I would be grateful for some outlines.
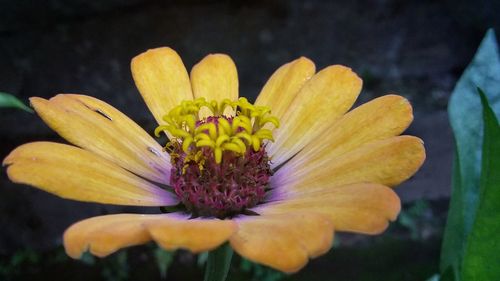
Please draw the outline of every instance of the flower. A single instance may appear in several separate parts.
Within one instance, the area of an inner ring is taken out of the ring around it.
[[[244,257],[285,272],[294,272],[305,266],[309,259],[323,254],[331,248],[334,230],[370,234],[380,234],[400,212],[400,200],[392,188],[413,175],[424,162],[425,152],[422,141],[414,136],[399,136],[412,122],[412,108],[405,98],[395,95],[388,95],[375,99],[348,112],[361,90],[362,81],[351,69],[338,65],[329,66],[315,74],[315,64],[304,56],[280,67],[267,82],[254,104],[239,96],[237,70],[230,57],[220,54],[209,55],[193,67],[189,76],[178,54],[170,48],[158,48],[143,53],[132,60],[132,73],[140,93],[159,125],[155,133],[166,133],[170,139],[164,149],[147,133],[121,112],[100,100],[85,95],[61,94],[48,100],[36,97],[31,98],[31,104],[42,119],[53,129],[74,146],[49,142],[28,143],[15,149],[4,160],[9,178],[14,182],[31,185],[64,198],[108,204],[161,207],[172,212],[159,214],[117,214],[94,217],[74,224],[64,232],[64,245],[69,257],[78,258],[86,250],[97,256],[106,256],[124,247],[141,244],[153,240],[167,250],[182,248],[196,253],[211,250],[228,241],[234,250]]]

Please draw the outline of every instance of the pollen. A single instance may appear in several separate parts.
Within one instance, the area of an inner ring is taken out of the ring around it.
[[[169,140],[164,149],[171,155],[172,169],[170,183],[175,192],[186,209],[196,216],[212,216],[223,218],[241,213],[261,202],[265,195],[269,179],[272,173],[265,148],[267,141],[274,141],[271,129],[279,127],[279,119],[271,115],[271,111],[268,107],[252,105],[246,98],[241,98],[237,101],[224,100],[219,103],[215,101],[208,101],[203,98],[199,98],[191,101],[184,101],[162,118],[166,124],[155,128],[155,135],[159,136],[161,132],[167,133]],[[203,112],[206,117],[201,118]]]

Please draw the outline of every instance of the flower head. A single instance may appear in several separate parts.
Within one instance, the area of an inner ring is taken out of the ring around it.
[[[208,102],[203,98],[199,98],[193,101],[186,101],[173,108],[163,119],[168,124],[158,126],[154,133],[158,136],[160,131],[164,130],[171,136],[166,148],[170,155],[172,165],[170,184],[185,208],[192,214],[196,216],[213,216],[221,219],[243,213],[263,201],[272,171],[270,166],[269,159],[263,144],[264,140],[273,140],[271,130],[262,127],[270,123],[277,127],[279,123],[277,117],[269,116],[270,108],[252,105],[244,97],[234,102],[226,99],[219,103],[215,100]],[[207,117],[201,117],[201,111],[206,108],[210,110]],[[229,108],[229,114],[224,113]]]
[[[182,248],[195,252],[211,250],[228,241],[236,252],[247,258],[286,272],[295,272],[304,266],[309,259],[327,252],[331,247],[334,230],[371,234],[381,233],[400,211],[400,201],[392,188],[413,175],[424,161],[425,151],[421,140],[411,136],[399,136],[412,121],[412,109],[406,99],[396,95],[385,95],[348,112],[360,92],[362,82],[351,69],[338,65],[330,66],[316,73],[314,64],[306,58],[299,58],[279,68],[267,82],[254,104],[239,96],[237,70],[231,58],[222,54],[209,55],[194,67],[189,76],[178,54],[170,48],[158,48],[146,52],[132,59],[132,73],[140,93],[158,123],[155,134],[166,133],[169,141],[162,146],[135,123],[115,108],[97,99],[85,95],[62,94],[50,99],[31,98],[32,105],[41,118],[54,130],[73,145],[44,142],[29,143],[16,148],[4,160],[9,178],[13,181],[34,186],[64,198],[93,202],[124,205],[166,207],[173,212],[152,215],[120,214],[95,217],[74,224],[64,233],[64,244],[68,255],[77,259],[86,250],[97,256],[105,256],[125,247],[153,240],[167,250]]]

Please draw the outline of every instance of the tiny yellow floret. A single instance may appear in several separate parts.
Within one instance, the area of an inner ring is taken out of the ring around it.
[[[279,127],[279,121],[277,117],[270,115],[271,111],[269,107],[252,105],[246,98],[241,98],[237,101],[231,101],[226,99],[219,103],[216,100],[208,101],[203,98],[199,98],[192,101],[182,101],[181,104],[175,107],[166,115],[162,117],[166,124],[158,126],[155,130],[155,135],[158,136],[162,132],[166,132],[170,139],[169,146],[171,142],[175,141],[181,145],[184,152],[193,157],[185,158],[192,160],[200,157],[195,157],[201,148],[207,147],[213,150],[214,156],[216,163],[221,163],[224,151],[230,151],[242,156],[250,146],[255,151],[260,150],[265,140],[274,141],[271,130],[263,128],[268,122],[275,127]],[[200,119],[200,110],[203,108],[208,108],[212,114],[205,118]],[[223,113],[228,106],[235,111],[235,116],[225,116]]]

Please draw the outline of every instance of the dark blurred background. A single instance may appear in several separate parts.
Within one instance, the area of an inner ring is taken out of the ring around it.
[[[30,1],[26,0],[0,0],[0,91],[12,93],[24,101],[33,96],[48,98],[58,93],[83,93],[97,97],[117,107],[150,132],[156,127],[133,83],[129,66],[131,58],[147,49],[162,46],[170,46],[179,52],[188,70],[208,53],[220,52],[229,54],[238,66],[241,95],[254,99],[269,76],[281,65],[300,56],[310,57],[320,69],[331,64],[343,64],[352,67],[365,81],[360,103],[390,92],[396,92],[410,99],[414,107],[415,121],[407,133],[421,137],[426,143],[428,159],[418,174],[397,189],[405,205],[399,221],[390,228],[385,238],[374,238],[355,235],[339,235],[337,248],[324,257],[314,261],[292,280],[422,280],[436,271],[440,242],[450,191],[450,180],[453,142],[446,111],[447,102],[454,85],[469,61],[488,27],[500,28],[500,1],[469,1],[393,0],[347,1],[205,1],[105,0],[101,1],[65,0]],[[72,261],[61,255],[61,237],[65,228],[77,220],[96,215],[134,210],[124,208],[80,203],[60,199],[35,189],[10,183],[3,168],[0,173],[0,276],[14,280],[61,280],[68,277],[78,280],[115,280],[103,273],[113,258],[85,263]],[[43,140],[62,141],[36,115],[20,111],[0,109],[0,158],[4,158],[14,147],[27,142]],[[133,248],[125,264],[128,268],[126,280],[160,280],[149,250],[150,246]],[[174,259],[175,268],[169,270],[169,280],[188,280],[184,273],[201,274],[189,253],[180,252]],[[236,264],[236,271],[243,271],[241,281],[262,278]],[[47,262],[55,255],[61,261]]]

